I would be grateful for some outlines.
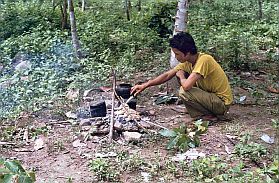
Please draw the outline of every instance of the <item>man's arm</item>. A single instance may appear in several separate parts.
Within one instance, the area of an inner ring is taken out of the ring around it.
[[[183,73],[184,72],[177,72],[177,76],[178,78],[179,76],[180,82],[184,90],[185,91],[186,91],[192,88],[195,84],[197,80],[199,80],[202,76],[198,73],[191,73],[189,77],[186,79]]]
[[[172,69],[160,75],[154,79],[147,81],[147,82],[140,85],[134,85],[136,86],[132,87],[131,92],[132,94],[136,95],[141,92],[147,88],[151,86],[159,85],[169,80],[174,77],[177,71],[174,69]]]

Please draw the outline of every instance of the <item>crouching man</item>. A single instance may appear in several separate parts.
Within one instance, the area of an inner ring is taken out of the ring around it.
[[[223,116],[228,110],[233,100],[232,92],[227,76],[221,67],[212,56],[204,53],[198,52],[194,41],[191,35],[187,33],[179,33],[170,39],[170,46],[175,55],[176,59],[180,62],[176,67],[162,74],[155,78],[150,80],[145,83],[133,86],[131,92],[136,95],[149,87],[161,84],[169,80],[175,76],[179,78],[181,86],[180,88],[179,95],[186,107],[189,114],[194,120],[199,119],[214,121]]]

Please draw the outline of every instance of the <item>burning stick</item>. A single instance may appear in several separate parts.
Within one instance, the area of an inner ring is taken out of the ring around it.
[[[113,80],[113,84],[112,99],[112,103],[111,118],[110,124],[109,139],[110,144],[112,141],[113,132],[114,122],[114,107],[115,95],[116,91],[115,93],[116,81],[116,74],[114,69],[112,69]]]

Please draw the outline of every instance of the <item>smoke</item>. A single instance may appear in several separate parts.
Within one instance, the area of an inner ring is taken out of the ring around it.
[[[56,40],[47,52],[39,54],[25,53],[19,53],[13,60],[10,65],[4,68],[0,80],[0,119],[8,118],[16,116],[23,111],[32,111],[40,108],[44,103],[61,95],[66,89],[68,84],[71,82],[68,78],[78,70],[80,66],[76,61],[71,45],[65,44]]]

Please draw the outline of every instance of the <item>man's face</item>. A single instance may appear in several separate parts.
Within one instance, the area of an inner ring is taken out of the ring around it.
[[[182,52],[175,48],[171,48],[174,53],[177,60],[182,63],[186,62],[188,59],[189,53],[186,54],[186,55]]]

